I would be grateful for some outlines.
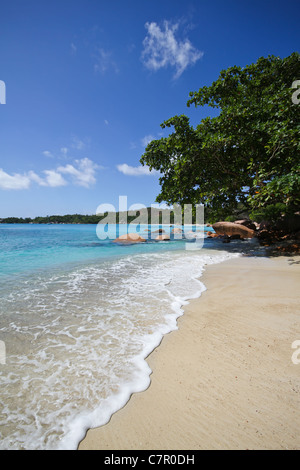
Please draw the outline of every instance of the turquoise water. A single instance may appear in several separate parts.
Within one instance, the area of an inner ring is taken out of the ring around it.
[[[112,257],[123,256],[126,248],[126,254],[146,253],[183,249],[184,240],[174,240],[170,243],[157,243],[153,240],[146,245],[134,244],[124,247],[113,243],[114,237],[102,241],[97,237],[95,225],[56,225],[10,224],[0,224],[0,275],[17,274],[42,269],[46,269],[69,263],[77,263],[94,260],[108,259]],[[118,226],[110,230],[118,235],[125,233],[130,226]],[[145,231],[149,227],[145,225],[140,227],[140,233],[144,238],[149,235]],[[169,227],[161,226],[166,231]],[[191,230],[191,225],[186,230]]]
[[[1,406],[0,413],[0,449],[76,449],[87,428],[105,424],[113,414],[125,404],[132,393],[146,389],[149,385],[151,371],[146,361],[148,354],[158,345],[165,334],[177,328],[177,319],[183,312],[182,307],[192,298],[200,296],[205,288],[200,279],[206,265],[223,261],[239,254],[226,252],[212,240],[206,240],[200,250],[195,241],[183,239],[159,242],[150,239],[146,243],[124,246],[116,245],[112,239],[98,240],[95,225],[0,225],[0,341],[5,347],[5,363],[0,361]],[[149,226],[140,226],[141,235],[148,235]],[[128,228],[119,225],[118,230],[123,234]],[[158,227],[149,227],[153,231]]]

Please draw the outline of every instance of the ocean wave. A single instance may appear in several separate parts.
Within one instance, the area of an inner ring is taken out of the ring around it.
[[[125,405],[132,393],[144,390],[149,386],[151,371],[146,359],[150,352],[159,345],[164,335],[176,329],[178,317],[183,314],[183,308],[191,298],[199,297],[205,288],[200,279],[206,265],[221,262],[239,254],[220,251],[201,250],[193,253],[185,251],[134,254],[70,269],[37,274],[29,280],[25,279],[3,296],[0,333],[5,342],[7,350],[7,363],[0,369],[2,401],[3,405],[0,420],[0,449],[75,449],[89,427],[101,426],[109,420],[112,414]]]

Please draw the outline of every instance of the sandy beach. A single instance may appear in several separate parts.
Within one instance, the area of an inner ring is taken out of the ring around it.
[[[118,450],[255,449],[300,449],[300,364],[292,363],[292,343],[300,338],[300,256],[270,257],[241,257],[216,265],[208,266],[201,280],[207,289],[199,299],[191,301],[178,321],[178,329],[165,336],[160,346],[151,353],[147,360],[152,370],[151,384],[146,391],[133,395],[125,407],[113,415],[109,423],[99,428],[89,430],[84,440],[78,445],[80,450],[106,449]]]

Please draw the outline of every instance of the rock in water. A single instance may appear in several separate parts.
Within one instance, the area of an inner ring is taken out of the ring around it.
[[[254,231],[256,231],[256,227],[255,223],[248,219],[244,219],[240,220],[237,220],[233,223],[244,226]]]
[[[236,223],[221,221],[223,222],[218,222],[212,225],[213,228],[217,235],[226,235],[230,236],[235,235],[240,235],[241,238],[252,238],[255,234],[254,230],[252,230],[240,224],[234,224]]]
[[[127,244],[132,243],[137,243],[146,242],[146,240],[138,234],[136,233],[130,233],[122,235],[114,240],[115,243]]]

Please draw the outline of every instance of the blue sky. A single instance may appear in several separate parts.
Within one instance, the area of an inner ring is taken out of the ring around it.
[[[148,140],[164,135],[160,123],[177,114],[187,114],[194,126],[211,111],[186,107],[189,93],[213,82],[221,70],[234,65],[244,66],[270,54],[285,57],[298,49],[299,29],[298,11],[295,1],[241,0],[213,1],[149,0],[11,0],[0,4],[0,78],[6,85],[6,103],[0,105],[0,217],[16,216],[20,217],[71,213],[94,214],[99,204],[110,203],[118,209],[119,195],[128,197],[128,204],[153,204],[159,191],[158,175],[150,173],[138,163]]]

